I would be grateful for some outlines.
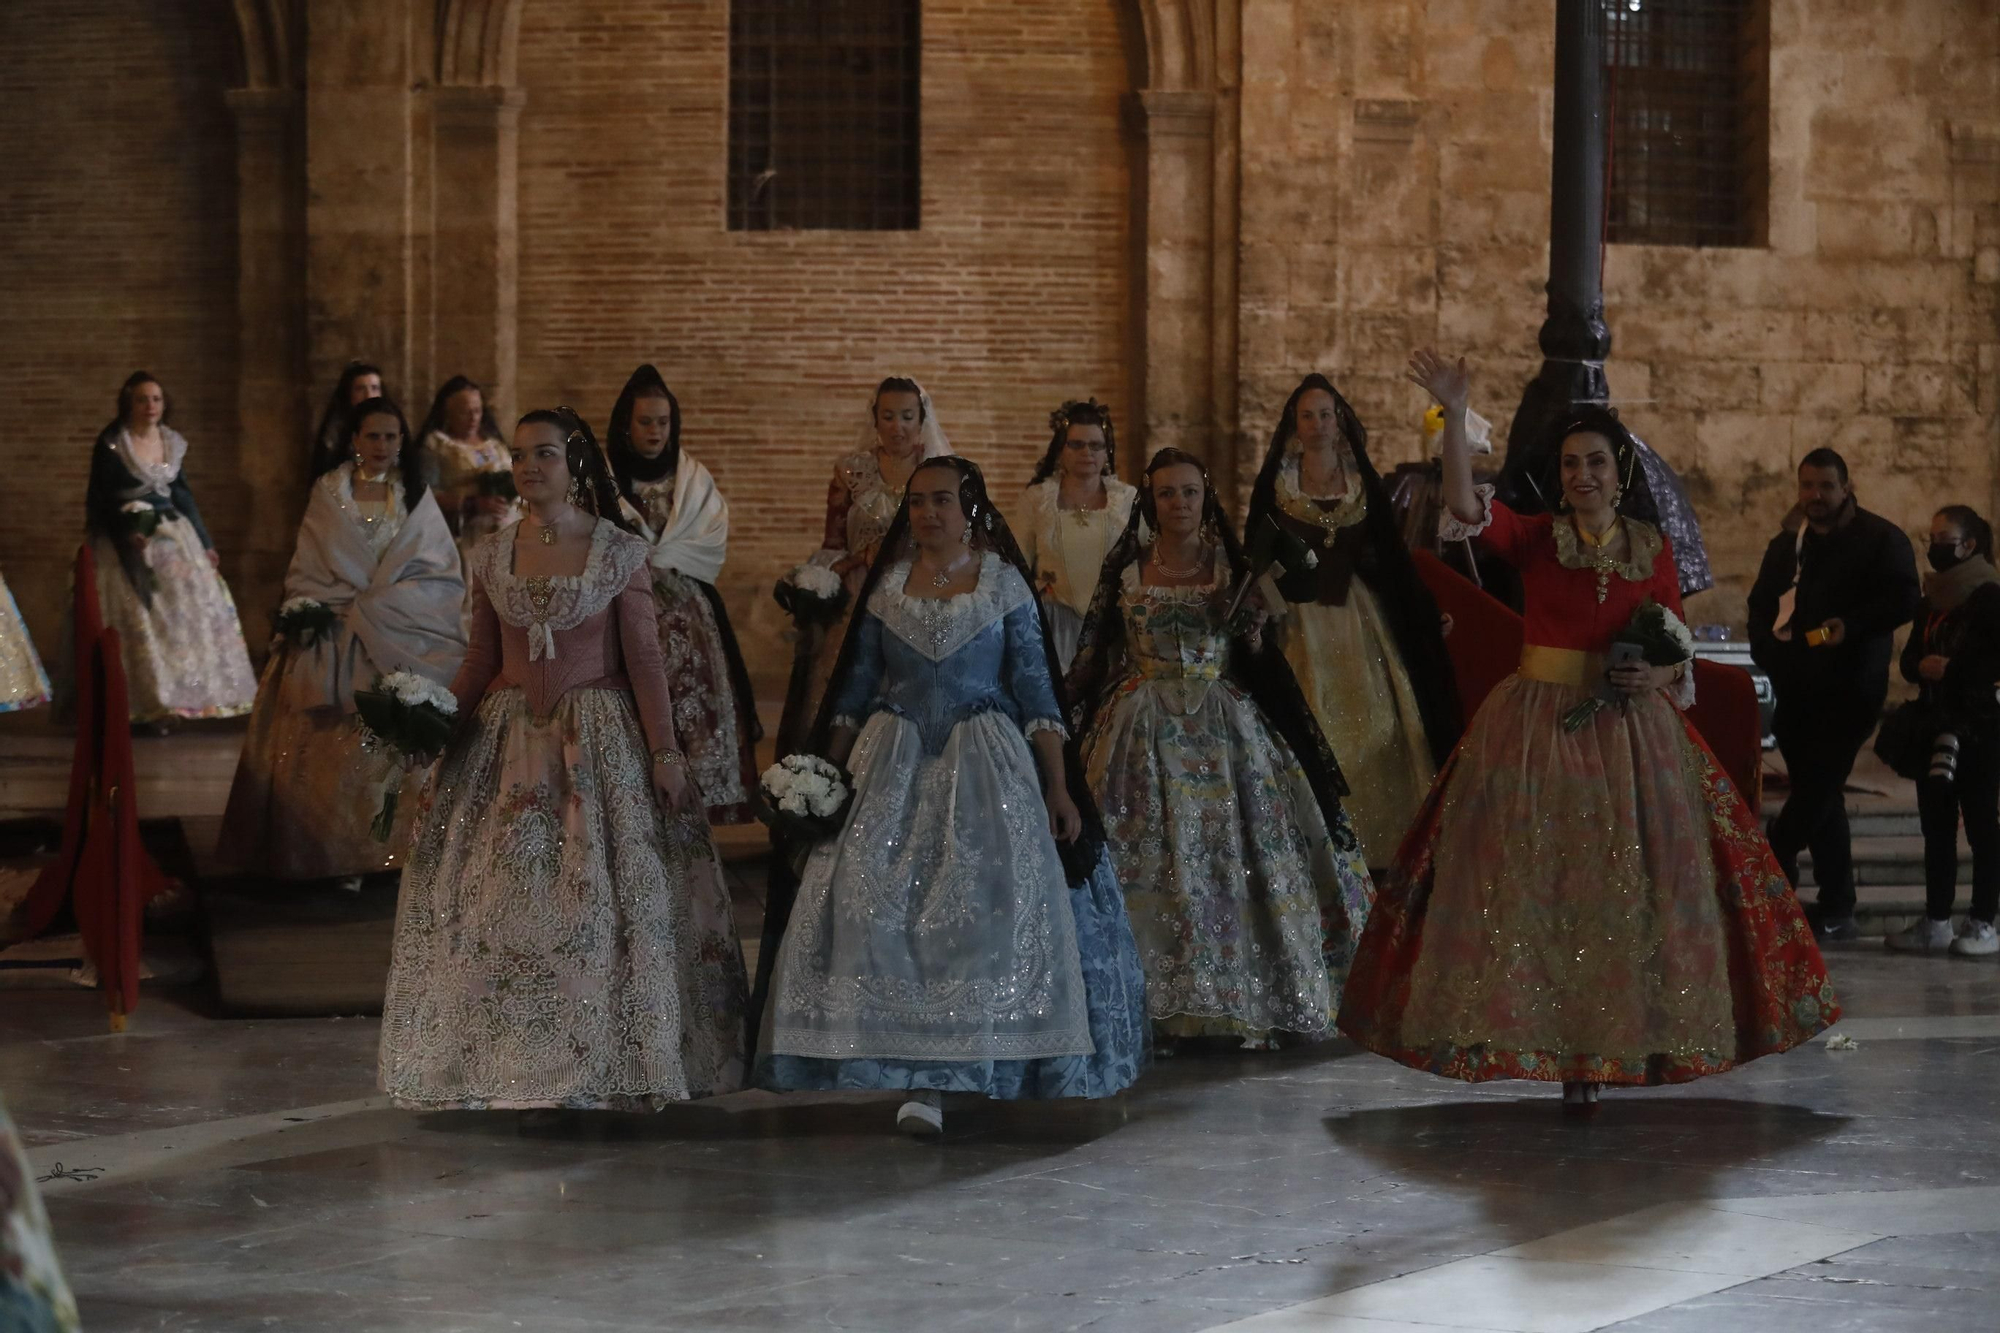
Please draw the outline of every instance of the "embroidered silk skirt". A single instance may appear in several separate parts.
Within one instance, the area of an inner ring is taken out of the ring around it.
[[[0,578],[0,713],[29,709],[48,702],[50,698],[50,684],[14,599],[4,580]]]
[[[1582,696],[1575,688],[1513,676],[1494,689],[1440,776],[1378,897],[1348,984],[1338,1023],[1363,1046],[1418,1069],[1472,1081],[1506,1078],[1646,1084],[1686,1081],[1798,1045],[1833,1023],[1840,1011],[1814,939],[1751,811],[1696,732],[1662,694],[1599,711],[1576,733],[1565,733],[1560,719]]]
[[[231,592],[190,524],[179,516],[165,516],[148,543],[144,558],[154,577],[150,603],[141,599],[108,540],[93,539],[100,603],[106,626],[118,631],[127,678],[130,716],[135,723],[150,723],[171,717],[204,718],[239,716],[249,711],[257,694],[257,679],[251,665]]]
[[[1068,885],[1050,830],[1033,757],[1019,727],[1004,712],[979,713],[955,725],[940,754],[926,754],[915,723],[883,711],[866,723],[852,756],[855,791],[846,827],[811,853],[776,962],[758,1068],[758,1084],[780,1090],[871,1088],[974,1092],[1001,1099],[1107,1096],[1132,1083],[1145,1062],[1143,975],[1109,859],[1081,886]]]
[[[1083,745],[1086,771],[1106,823],[1146,974],[1149,1013],[1167,1035],[1330,1035],[1338,997],[1374,892],[1361,850],[1343,812],[1330,829],[1302,769],[1284,741],[1270,730],[1250,699],[1225,680],[1183,683],[1134,677],[1119,688]]]
[[[703,797],[711,824],[739,824],[754,821],[749,795],[757,780],[748,702],[737,698],[722,637],[724,632],[707,597],[694,582],[676,573],[654,571],[654,588],[658,631],[673,702],[674,728],[691,776]]]
[[[380,1046],[380,1085],[401,1105],[423,1109],[537,1107],[636,1109],[734,1091],[742,1084],[746,983],[730,902],[702,811],[693,807],[663,818],[651,789],[649,754],[632,698],[624,691],[584,688],[565,693],[548,719],[533,718],[519,689],[488,694],[470,731],[445,757],[414,833],[402,884]]]

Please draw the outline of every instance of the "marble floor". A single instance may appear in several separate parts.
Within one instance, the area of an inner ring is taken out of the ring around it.
[[[1092,1330],[1096,1333],[1395,1333],[1416,1330],[1945,1333],[2000,1329],[2000,964],[1888,957],[1873,945],[1833,955],[1854,1049],[1811,1046],[1687,1088],[1610,1094],[1594,1124],[1564,1122],[1544,1086],[1447,1084],[1358,1053],[1346,1042],[1276,1055],[1173,1059],[1114,1104],[979,1106],[954,1115],[946,1142],[922,1147],[891,1132],[892,1099],[740,1095],[639,1120],[605,1117],[563,1137],[520,1137],[511,1115],[406,1115],[373,1093],[374,1020],[232,1021],[205,1016],[173,992],[149,995],[128,1034],[107,1036],[96,999],[83,991],[0,989],[0,1087],[24,1130],[87,1330],[424,1330]]]

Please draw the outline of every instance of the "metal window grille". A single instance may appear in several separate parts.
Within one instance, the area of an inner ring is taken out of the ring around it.
[[[1764,0],[1603,0],[1606,22],[1605,91],[1609,111],[1610,155],[1607,201],[1607,240],[1615,242],[1692,247],[1761,245],[1768,171],[1768,28]]]
[[[730,13],[730,71],[728,227],[733,230],[819,229],[868,230],[916,229],[919,224],[919,0],[733,0]]]

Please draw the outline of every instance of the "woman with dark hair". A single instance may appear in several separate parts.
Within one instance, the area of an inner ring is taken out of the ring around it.
[[[814,734],[815,752],[853,768],[853,796],[842,830],[810,852],[778,944],[759,1048],[758,1083],[777,1090],[875,1088],[907,1091],[898,1127],[921,1138],[941,1133],[946,1091],[1006,1099],[1111,1096],[1133,1081],[1145,1060],[1143,977],[1098,818],[1063,730],[1063,703],[1024,562],[974,463],[941,456],[914,471],[871,565]]]
[[[1996,682],[2000,682],[2000,576],[1994,565],[1991,525],[1970,506],[1950,505],[1933,515],[1928,553],[1932,570],[1899,663],[1904,678],[1916,685],[1938,728],[1928,771],[1917,783],[1920,820],[1925,842],[1926,918],[1885,938],[1889,949],[1926,952],[1947,949],[1955,956],[1985,957],[2000,951],[1994,916],[2000,909],[2000,703],[1996,703]],[[1969,914],[1955,932],[1951,924],[1958,874],[1957,850],[1961,811],[1972,858],[1973,889]]]
[[[755,818],[749,799],[757,781],[753,746],[762,737],[747,672],[715,581],[724,566],[730,511],[707,468],[680,447],[680,404],[650,363],[633,372],[613,407],[607,434],[608,452],[627,516],[649,542],[661,649],[676,707],[674,728],[712,823],[746,823]]]
[[[463,560],[468,564],[478,541],[520,517],[520,502],[512,493],[508,448],[478,381],[457,374],[441,385],[417,434],[434,470],[437,502],[455,537]]]
[[[622,521],[614,476],[587,424],[564,407],[527,413],[512,439],[512,477],[529,515],[478,545],[470,569],[475,610],[471,647],[453,683],[461,728],[443,756],[405,863],[380,1047],[380,1084],[399,1105],[421,1109],[641,1109],[735,1090],[743,1076],[744,971],[729,900],[701,804],[674,734],[673,701],[660,656],[647,543]]]
[[[779,729],[778,750],[781,755],[799,750],[814,720],[854,607],[854,597],[898,508],[907,480],[921,462],[952,453],[927,392],[915,379],[893,375],[881,381],[871,399],[855,448],[836,463],[828,490],[822,546],[807,563],[830,570],[844,582],[850,599],[840,616],[830,622],[798,625],[794,661]]]
[[[311,462],[311,478],[316,481],[339,464],[354,407],[372,399],[390,397],[379,367],[357,359],[348,361],[330,395],[315,432]]]
[[[85,508],[86,528],[95,554],[97,589],[106,627],[118,630],[127,678],[130,716],[135,723],[161,723],[173,718],[235,717],[250,710],[257,688],[233,599],[217,568],[220,562],[182,469],[189,442],[168,424],[172,406],[159,380],[141,370],[126,380],[118,393],[118,416],[100,432],[93,450]]]
[[[1230,1037],[1250,1049],[1269,1049],[1280,1032],[1315,1038],[1330,1035],[1341,984],[1374,893],[1363,855],[1340,803],[1346,785],[1285,663],[1262,639],[1262,605],[1231,621],[1227,604],[1250,570],[1197,457],[1172,448],[1157,452],[1147,466],[1134,514],[1103,568],[1070,682],[1090,790],[1109,816],[1108,835],[1147,972],[1148,1011],[1162,1038]]]
[[[1083,622],[1106,555],[1127,525],[1137,490],[1116,476],[1116,436],[1109,408],[1093,400],[1068,401],[1050,415],[1052,438],[1027,490],[1028,518],[1023,529],[1023,550],[1031,569],[1060,666],[1066,671],[1076,655]]]
[[[218,857],[242,870],[284,880],[349,879],[395,867],[400,846],[376,841],[370,826],[395,767],[390,756],[364,752],[355,722],[354,691],[373,688],[379,676],[410,671],[444,685],[453,678],[467,649],[459,621],[465,594],[457,551],[426,480],[427,464],[397,404],[378,396],[354,407],[324,473],[313,487],[284,585],[287,608],[316,603],[334,616],[331,626],[279,634],[265,668],[217,843]]]
[[[1670,545],[1657,528],[1621,512],[1639,459],[1628,432],[1608,408],[1581,405],[1555,421],[1537,448],[1556,470],[1542,493],[1561,496],[1560,513],[1520,516],[1473,482],[1463,426],[1470,381],[1463,364],[1418,351],[1409,374],[1446,408],[1444,468],[1448,539],[1472,535],[1519,570],[1525,594],[1525,640],[1518,672],[1492,690],[1438,778],[1379,895],[1347,985],[1339,1025],[1365,1047],[1418,1069],[1470,1081],[1509,1078],[1561,1081],[1570,1111],[1591,1114],[1601,1085],[1680,1083],[1798,1045],[1836,1020],[1840,1011],[1811,932],[1745,800],[1679,709],[1692,702],[1691,639],[1679,621],[1679,579]],[[1650,645],[1635,658],[1615,642],[1649,603]]]
[[[1353,410],[1324,375],[1308,374],[1287,401],[1252,493],[1246,530],[1254,538],[1261,525],[1273,524],[1304,542],[1318,557],[1313,569],[1287,569],[1278,582],[1283,650],[1351,784],[1347,807],[1371,866],[1387,866],[1462,726],[1437,605],[1419,576],[1397,527],[1389,496],[1366,451],[1367,433]]]

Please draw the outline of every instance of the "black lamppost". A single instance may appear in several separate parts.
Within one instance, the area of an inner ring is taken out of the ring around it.
[[[1548,460],[1533,455],[1534,442],[1553,416],[1578,403],[1608,401],[1610,393],[1603,367],[1612,342],[1604,314],[1601,261],[1604,236],[1607,162],[1606,29],[1605,0],[1557,0],[1551,181],[1551,225],[1547,315],[1537,340],[1545,358],[1540,371],[1528,384],[1509,431],[1507,455],[1499,481],[1501,496],[1521,512],[1540,512],[1552,506],[1555,496],[1543,496],[1535,483],[1553,473]],[[1673,543],[1683,593],[1713,586],[1698,522],[1674,470],[1641,442],[1641,476],[1633,484],[1642,492],[1628,508],[1635,516],[1659,522]]]

